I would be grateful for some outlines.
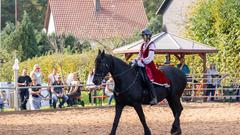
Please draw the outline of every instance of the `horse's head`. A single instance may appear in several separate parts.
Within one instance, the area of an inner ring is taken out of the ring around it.
[[[93,81],[94,84],[97,85],[101,84],[101,83],[103,79],[107,74],[109,71],[110,73],[110,63],[111,65],[110,61],[105,53],[105,51],[102,51],[102,52],[99,50],[98,54],[95,60],[95,71]]]

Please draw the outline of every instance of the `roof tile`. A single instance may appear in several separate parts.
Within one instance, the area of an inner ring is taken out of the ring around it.
[[[63,33],[73,33],[78,37],[82,39],[99,39],[108,38],[116,36],[127,37],[133,34],[136,29],[142,29],[146,26],[147,22],[147,17],[144,8],[142,0],[100,0],[101,4],[101,11],[96,13],[94,5],[94,0],[49,0],[50,10],[52,11],[54,19],[56,32],[58,34]]]

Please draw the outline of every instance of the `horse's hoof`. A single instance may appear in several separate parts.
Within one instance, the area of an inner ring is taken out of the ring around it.
[[[144,135],[151,135],[151,132],[149,131],[147,132],[145,132]]]
[[[175,131],[171,131],[171,135],[181,135],[181,129]]]
[[[116,135],[116,133],[111,133],[108,135]]]

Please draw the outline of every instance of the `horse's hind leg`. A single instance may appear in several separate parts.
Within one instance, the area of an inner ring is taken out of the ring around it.
[[[172,125],[171,134],[174,135],[180,135],[181,133],[180,120],[180,116],[183,109],[182,105],[180,101],[180,98],[178,96],[174,95],[175,96],[167,97],[168,103],[173,113],[175,119]]]
[[[147,125],[145,118],[145,117],[141,104],[138,103],[133,106],[138,115],[141,122],[144,128],[144,135],[151,135],[151,132]]]

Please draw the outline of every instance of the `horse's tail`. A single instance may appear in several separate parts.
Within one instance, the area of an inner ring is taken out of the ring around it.
[[[171,82],[171,94],[176,94],[180,97],[181,97],[184,90],[187,84],[187,79],[185,74],[180,70],[175,67],[169,66],[164,66],[159,69],[164,72],[167,77]]]

